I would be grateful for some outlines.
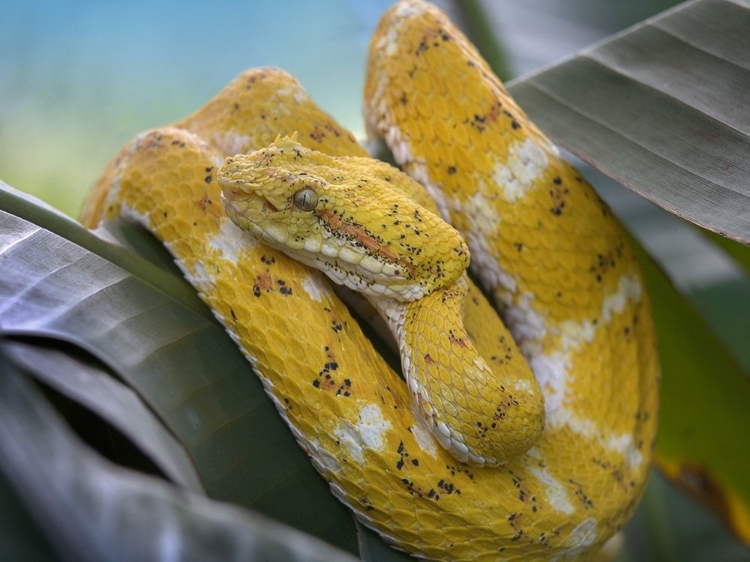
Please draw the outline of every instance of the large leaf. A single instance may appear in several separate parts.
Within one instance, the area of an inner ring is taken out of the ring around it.
[[[750,544],[750,479],[747,474],[750,463],[750,449],[747,445],[747,437],[750,433],[750,417],[746,414],[750,401],[750,380],[692,306],[676,292],[666,276],[640,248],[639,257],[647,280],[657,326],[662,373],[660,424],[656,450],[657,464],[670,478],[714,510],[743,541]]]
[[[750,248],[718,235],[710,231],[702,231],[706,236],[716,244],[733,259],[741,267],[750,275]]]
[[[649,480],[643,500],[634,517],[624,530],[625,542],[622,554],[612,562],[745,562],[750,558],[747,547],[729,535],[722,522],[697,504],[694,500],[683,494],[657,471],[653,471]]]
[[[38,391],[23,374],[0,355],[0,464],[0,468],[37,522],[42,524],[47,538],[63,558],[79,561],[172,559],[188,561],[265,559],[269,560],[326,561],[349,562],[354,558],[299,532],[244,510],[183,491],[156,479],[115,466],[100,458],[75,437]]]
[[[511,83],[509,90],[526,112],[553,140],[624,185],[679,216],[745,244],[750,244],[750,115],[750,33],[750,4],[744,0],[697,0],[678,7],[584,51],[566,62]]]
[[[725,344],[730,352],[736,359],[750,380],[750,346],[748,346],[748,336],[750,332],[750,278],[746,277],[736,278],[693,291],[690,296],[691,301],[713,331]]]
[[[104,367],[86,359],[74,357],[71,349],[62,350],[17,342],[4,346],[7,357],[40,381],[103,418],[140,448],[147,457],[173,482],[195,492],[204,493],[202,485],[193,465],[183,448],[132,390],[114,378]]]
[[[153,287],[174,298],[179,300],[182,305],[213,320],[213,316],[205,305],[197,296],[194,290],[181,276],[171,275],[135,253],[124,251],[116,245],[84,228],[76,221],[38,199],[17,190],[0,180],[0,209],[34,224],[43,225],[47,230],[88,249],[122,269],[137,276]],[[106,238],[115,239],[110,234]],[[107,234],[105,230],[99,234]]]
[[[0,473],[0,560],[7,560],[17,562],[37,562],[41,560],[52,562],[57,560],[57,556],[40,529],[19,499],[17,492],[4,475]]]
[[[4,265],[0,281],[0,329],[5,333],[44,336],[68,341],[92,353],[131,386],[186,448],[209,495],[250,507],[356,553],[356,537],[350,513],[328,492],[327,484],[318,476],[274,409],[245,358],[213,320],[141,279],[112,264],[101,256],[21,218],[0,210],[0,259]],[[13,209],[31,208],[35,205],[6,190],[0,203],[12,202]],[[72,223],[67,228],[86,230]],[[118,248],[108,247],[107,252],[117,252]]]

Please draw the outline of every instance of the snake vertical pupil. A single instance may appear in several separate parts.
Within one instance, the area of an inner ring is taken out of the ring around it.
[[[316,207],[318,200],[317,195],[313,189],[309,188],[305,188],[294,193],[294,204],[300,211],[312,211]]]

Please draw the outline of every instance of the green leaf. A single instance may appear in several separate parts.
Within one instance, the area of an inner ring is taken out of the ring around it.
[[[213,320],[213,316],[208,308],[197,296],[194,289],[179,275],[171,274],[140,256],[119,246],[115,238],[109,234],[106,239],[96,235],[71,218],[36,198],[20,191],[0,180],[0,209],[36,225],[43,225],[45,229],[62,237],[98,255],[128,272],[135,275],[150,285],[175,299],[179,300],[182,305]],[[107,231],[99,230],[100,234]]]
[[[622,555],[615,562],[705,562],[709,561],[738,562],[748,560],[748,549],[729,534],[729,530],[715,517],[690,498],[683,494],[657,471],[653,471],[648,483],[643,500],[634,517],[624,530],[626,539]]]
[[[692,303],[705,320],[708,325],[722,341],[730,353],[737,361],[745,373],[750,373],[750,346],[748,346],[748,334],[750,334],[750,277],[741,277],[736,279],[730,279],[719,283],[693,290],[689,296]]]
[[[498,39],[498,31],[492,28],[486,9],[479,0],[462,0],[453,2],[453,7],[460,15],[460,23],[463,23],[463,31],[483,55],[497,76],[502,80],[507,80],[511,75],[509,63]]]
[[[91,361],[76,358],[60,350],[19,342],[9,342],[4,345],[7,359],[40,381],[97,414],[115,427],[142,450],[171,481],[195,492],[204,493],[203,487],[192,463],[183,448],[132,390],[111,376],[107,369]]]
[[[187,284],[182,273],[176,264],[173,257],[155,236],[141,226],[121,220],[103,222],[93,231],[98,238],[111,239],[131,252],[130,256],[134,254],[149,261],[161,270],[171,273],[175,280]],[[195,298],[195,290],[188,284],[188,290],[191,299]],[[203,302],[199,301],[201,306],[205,306]],[[141,271],[133,271],[138,275]]]
[[[750,247],[738,243],[734,241],[718,235],[710,231],[703,230],[702,233],[709,239],[717,245],[741,267],[750,275]]]
[[[0,468],[31,513],[43,527],[49,541],[64,558],[78,561],[178,559],[188,561],[224,560],[290,560],[310,562],[326,561],[351,562],[354,558],[302,533],[241,509],[181,490],[160,480],[118,467],[102,459],[80,442],[25,376],[0,356],[0,464]]]
[[[587,49],[567,61],[512,83],[509,90],[533,121],[557,143],[632,190],[672,212],[699,225],[746,244],[750,243],[750,115],[745,109],[750,105],[750,5],[745,0],[697,0],[680,6]]]
[[[750,399],[750,380],[713,332],[690,304],[676,292],[670,281],[643,250],[638,249],[639,258],[647,280],[657,326],[662,373],[660,425],[656,449],[657,464],[668,477],[714,510],[744,542],[750,543],[750,479],[746,468],[750,466],[750,450],[745,436],[750,435],[750,417],[746,414]]]
[[[350,512],[330,494],[326,483],[318,476],[284,424],[244,357],[217,323],[150,284],[80,246],[16,216],[0,210],[0,253],[4,274],[0,278],[0,328],[4,333],[50,337],[70,342],[90,352],[120,376],[162,420],[188,451],[209,496],[249,507],[356,553],[356,537]],[[13,197],[6,190],[0,204]]]

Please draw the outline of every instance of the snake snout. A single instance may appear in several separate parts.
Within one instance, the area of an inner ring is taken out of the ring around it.
[[[278,212],[278,207],[261,194],[256,179],[257,171],[248,166],[247,156],[238,155],[234,157],[227,157],[217,173],[217,180],[221,188],[221,197],[227,211],[231,210],[233,215],[243,216],[247,218],[251,211]]]

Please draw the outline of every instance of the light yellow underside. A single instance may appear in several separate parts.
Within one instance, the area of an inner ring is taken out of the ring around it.
[[[234,226],[224,213],[215,176],[224,156],[246,153],[272,143],[278,134],[297,133],[302,145],[333,155],[367,155],[350,133],[317,108],[295,80],[278,69],[258,69],[242,74],[197,113],[171,127],[148,131],[123,148],[97,182],[81,218],[87,226],[120,216],[140,221],[166,244],[187,276],[247,356],[292,431],[334,493],[366,523],[402,549],[428,558],[475,560],[535,560],[585,558],[595,551],[627,521],[639,499],[648,473],[656,427],[658,367],[651,314],[643,281],[624,232],[598,197],[518,109],[483,62],[443,15],[419,1],[398,3],[382,23],[374,39],[368,81],[368,119],[393,145],[394,154],[427,186],[472,248],[472,268],[502,309],[504,318],[541,386],[546,400],[547,426],[532,450],[498,468],[474,468],[456,462],[413,417],[406,385],[379,356],[321,274],[254,240]],[[465,310],[466,331],[483,357],[499,362],[520,352],[479,290],[471,284]]]

